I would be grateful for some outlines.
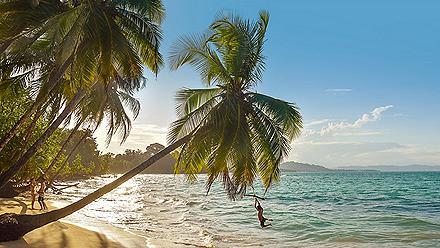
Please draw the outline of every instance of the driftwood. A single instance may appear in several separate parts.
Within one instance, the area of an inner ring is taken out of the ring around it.
[[[266,198],[258,196],[254,194],[250,195],[252,194],[246,194],[243,196],[247,196],[257,198],[261,200],[266,200]]]
[[[28,183],[22,183],[12,184],[12,186],[14,189],[16,191],[20,193],[27,191],[30,189],[30,182],[26,182]]]
[[[76,184],[66,185],[56,185],[54,184],[50,185],[50,187],[53,191],[53,192],[58,194],[61,193],[62,190],[72,187],[78,186],[80,184],[78,183],[74,183]],[[56,186],[62,186],[62,188],[56,188]]]

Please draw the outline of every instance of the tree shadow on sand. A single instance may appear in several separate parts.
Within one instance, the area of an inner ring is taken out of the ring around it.
[[[22,201],[18,199],[12,198],[10,199],[5,199],[1,201],[0,202],[0,209],[2,209],[7,210],[3,212],[7,212],[8,208],[9,210],[10,208],[12,213],[12,209],[13,209],[17,207],[21,207],[20,214],[25,214],[28,208],[26,204]],[[16,202],[19,204],[13,203],[11,204],[11,202]]]

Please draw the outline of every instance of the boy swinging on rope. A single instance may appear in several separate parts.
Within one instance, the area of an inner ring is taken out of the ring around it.
[[[265,221],[272,221],[272,219],[268,219],[263,216],[263,208],[261,206],[260,202],[255,197],[255,207],[258,212],[258,218],[260,222],[260,226],[263,228],[266,227],[271,226],[271,223],[267,224],[265,224]]]

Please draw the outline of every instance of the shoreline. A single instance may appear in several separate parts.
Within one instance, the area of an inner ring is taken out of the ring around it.
[[[85,225],[80,223],[76,223],[68,220],[60,220],[39,228],[27,234],[19,240],[0,243],[0,248],[8,248],[33,247],[38,248],[49,247],[82,247],[86,248],[103,247],[110,248],[123,247],[127,248],[136,247],[147,247],[147,239],[141,236],[102,222],[98,225]],[[6,213],[35,214],[40,213],[40,210],[32,210],[29,198],[20,196],[13,198],[0,198],[0,214]],[[61,205],[56,201],[47,201],[49,211],[58,208],[53,205]],[[38,202],[35,202],[34,207],[39,207]]]

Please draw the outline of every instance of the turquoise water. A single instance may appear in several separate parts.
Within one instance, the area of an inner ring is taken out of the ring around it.
[[[404,247],[440,247],[440,172],[400,173],[356,172],[339,172],[337,173],[292,173],[283,175],[280,182],[267,193],[267,199],[262,203],[266,217],[274,219],[272,228],[260,229],[252,199],[248,197],[234,202],[229,201],[218,184],[206,197],[203,175],[196,184],[187,184],[182,176],[162,175],[139,175],[70,218],[74,221],[90,222],[94,220],[100,220],[136,233],[150,240],[147,246],[156,247],[166,246],[181,247],[201,246],[212,247]],[[79,188],[72,188],[62,196],[51,196],[67,202],[71,202],[114,178],[96,178],[82,181]]]

